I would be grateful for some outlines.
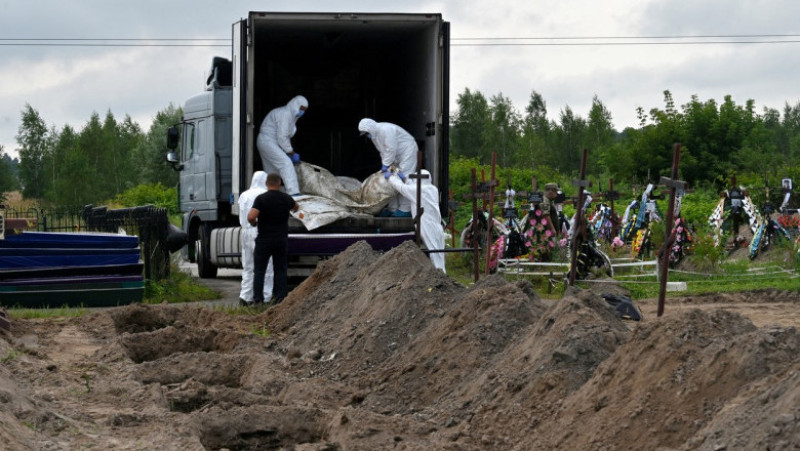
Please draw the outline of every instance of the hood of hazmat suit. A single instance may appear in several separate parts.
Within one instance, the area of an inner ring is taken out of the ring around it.
[[[250,225],[247,219],[247,215],[253,204],[256,197],[261,194],[267,191],[266,182],[267,174],[263,171],[256,171],[252,176],[250,188],[241,194],[238,201],[239,213],[239,221],[244,231],[251,229],[256,229],[256,227]]]

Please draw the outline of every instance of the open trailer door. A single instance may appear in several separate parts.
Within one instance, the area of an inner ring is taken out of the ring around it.
[[[233,203],[238,202],[239,195],[249,188],[249,175],[253,173],[252,164],[252,159],[248,157],[248,140],[247,131],[249,123],[246,105],[246,98],[248,76],[246,67],[247,57],[247,20],[242,20],[233,24],[232,41],[232,103],[232,185]]]

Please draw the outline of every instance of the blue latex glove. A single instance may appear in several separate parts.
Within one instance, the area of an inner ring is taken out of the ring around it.
[[[385,171],[384,173],[384,177],[387,181],[389,179],[392,174],[391,172],[387,171]]]
[[[385,173],[386,172],[387,172],[389,168],[387,167],[389,166],[382,165],[381,170],[381,172]]]
[[[294,152],[290,157],[291,161],[295,164],[301,163],[300,162],[300,156],[298,153]]]
[[[400,171],[399,171],[396,173],[400,179],[404,182],[406,181],[406,176]]]

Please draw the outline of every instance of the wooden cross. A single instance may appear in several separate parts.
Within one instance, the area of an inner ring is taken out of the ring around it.
[[[575,232],[572,237],[571,256],[571,266],[569,276],[569,286],[574,285],[577,272],[577,253],[580,242],[577,237],[581,236],[582,239],[585,232],[585,222],[583,216],[584,188],[591,186],[591,182],[586,179],[586,166],[588,150],[584,147],[581,162],[580,179],[572,181],[572,185],[579,187],[578,203],[576,207],[575,222]]]
[[[659,183],[670,188],[670,196],[669,207],[667,211],[666,221],[664,246],[661,251],[660,278],[660,288],[658,304],[657,316],[662,317],[664,310],[664,305],[668,274],[670,251],[676,236],[672,233],[676,195],[677,189],[685,189],[687,183],[678,179],[678,171],[681,143],[675,143],[674,148],[671,178],[661,177]]]

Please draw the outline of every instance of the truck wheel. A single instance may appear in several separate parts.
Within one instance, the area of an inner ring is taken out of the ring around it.
[[[200,278],[215,278],[217,275],[217,267],[209,261],[210,254],[209,250],[210,240],[210,233],[205,225],[200,225],[198,232],[198,239],[195,243],[195,258],[197,262],[198,274]]]

